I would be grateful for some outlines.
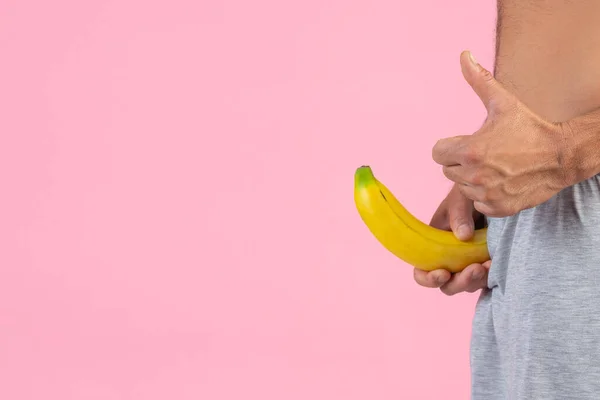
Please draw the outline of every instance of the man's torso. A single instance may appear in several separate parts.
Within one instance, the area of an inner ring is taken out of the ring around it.
[[[482,292],[473,322],[472,359],[473,400],[600,399],[600,178],[595,177],[565,190],[544,204],[508,218],[490,220],[489,244],[493,260],[488,280],[492,290]],[[600,107],[600,0],[498,0],[498,22],[495,78],[534,112],[547,120],[557,122],[565,121]]]

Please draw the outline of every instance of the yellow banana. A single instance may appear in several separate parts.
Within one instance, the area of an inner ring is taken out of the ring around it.
[[[436,269],[445,269],[451,272],[459,272],[472,263],[481,263],[489,260],[489,256],[487,244],[487,228],[476,230],[473,238],[468,241],[461,241],[451,232],[432,227],[421,221],[409,212],[383,184],[377,180],[369,166],[360,166],[355,173],[354,196],[355,204],[362,219],[370,231],[385,248],[402,260],[418,269],[429,271]]]

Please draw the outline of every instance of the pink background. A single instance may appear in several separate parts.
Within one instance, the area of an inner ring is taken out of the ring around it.
[[[427,221],[450,186],[431,159],[431,148],[438,138],[473,132],[485,116],[483,107],[460,74],[459,53],[469,48],[484,65],[491,67],[494,44],[495,3],[490,1],[382,1],[180,0],[158,1],[2,0],[0,12],[0,398],[8,400],[225,399],[348,399],[468,399],[470,324],[476,295],[449,296],[415,285],[410,268],[383,250],[360,221],[352,200],[353,172],[366,162],[415,215]]]

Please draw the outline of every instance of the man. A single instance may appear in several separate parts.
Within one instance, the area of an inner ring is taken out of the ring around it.
[[[487,109],[488,117],[480,130],[471,135],[440,140],[433,149],[433,159],[442,166],[444,174],[456,184],[431,219],[432,226],[452,230],[459,239],[468,239],[483,214],[489,226],[488,239],[491,261],[471,266],[452,276],[444,269],[427,273],[415,269],[415,280],[423,286],[437,288],[449,295],[482,289],[475,312],[471,346],[472,400],[600,399],[600,12],[600,0],[499,0],[496,58],[493,76],[464,51],[460,60],[464,77]]]

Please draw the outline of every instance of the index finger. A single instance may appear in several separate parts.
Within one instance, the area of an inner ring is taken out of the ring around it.
[[[444,166],[451,166],[460,165],[461,155],[461,150],[464,146],[464,142],[468,136],[466,135],[452,137],[438,140],[432,150],[432,158],[437,163]]]

